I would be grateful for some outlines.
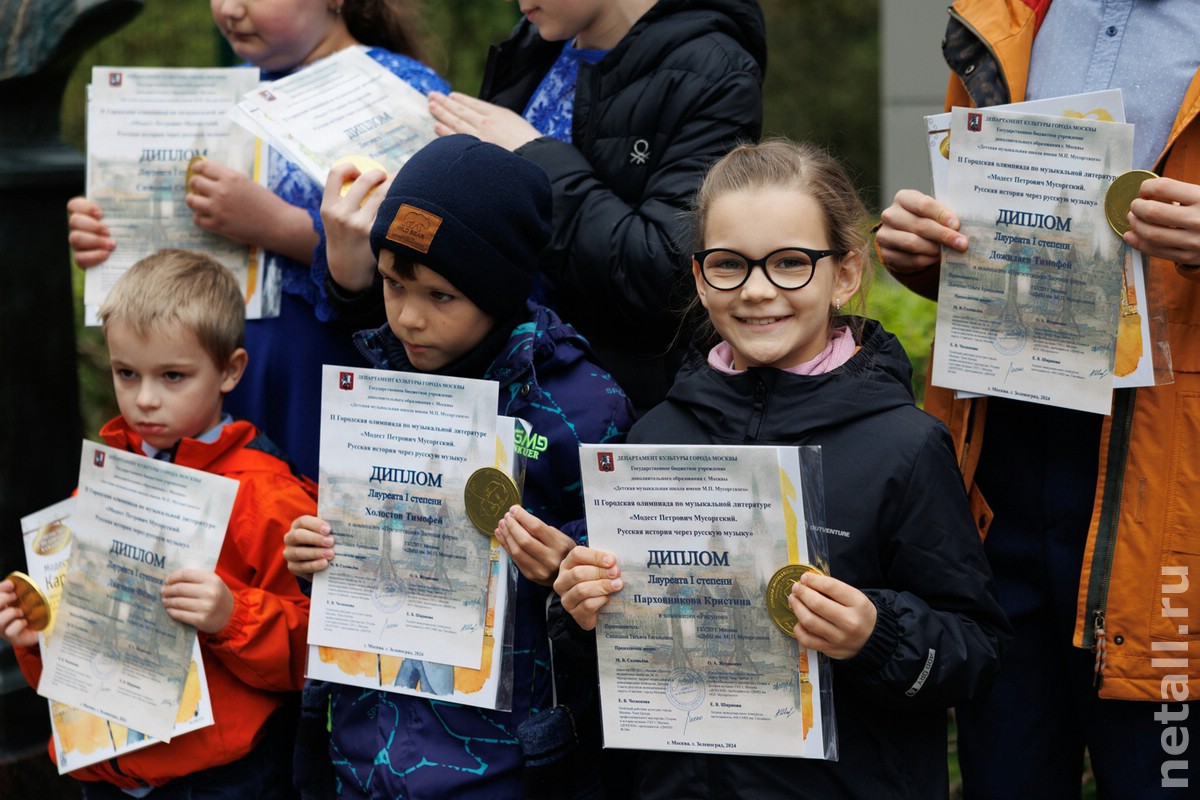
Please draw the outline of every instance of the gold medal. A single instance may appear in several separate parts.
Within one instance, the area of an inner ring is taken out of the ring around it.
[[[500,521],[511,506],[520,503],[521,499],[520,491],[510,476],[501,470],[494,468],[481,468],[473,473],[467,481],[464,492],[464,499],[468,516],[476,527],[486,535],[491,536]]]
[[[354,154],[341,157],[335,160],[331,166],[337,166],[346,163],[350,163],[358,169],[361,175],[373,169],[381,170],[386,176],[387,170],[377,161],[364,155]],[[345,196],[358,176],[344,181],[340,189],[340,195]],[[380,187],[376,186],[369,192],[368,196]]]
[[[787,636],[793,636],[793,628],[796,623],[796,618],[788,603],[792,586],[806,572],[826,573],[811,564],[787,564],[775,572],[768,583],[766,591],[766,602],[769,614],[779,629]]]
[[[1147,180],[1159,177],[1153,172],[1142,170],[1133,170],[1118,176],[1111,184],[1106,193],[1104,201],[1105,215],[1112,229],[1120,236],[1130,229],[1128,215],[1132,201],[1138,198],[1141,184]]]
[[[190,183],[193,176],[195,166],[201,162],[206,160],[206,157],[202,155],[195,155],[188,162],[185,175],[185,191],[190,191]]]
[[[17,571],[13,571],[4,578],[14,584],[18,605],[23,612],[26,623],[29,629],[35,631],[40,631],[46,628],[50,621],[50,607],[49,600],[41,589],[28,574]]]

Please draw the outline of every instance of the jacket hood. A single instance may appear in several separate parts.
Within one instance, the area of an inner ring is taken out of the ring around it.
[[[823,375],[799,375],[772,368],[753,368],[733,376],[721,373],[706,365],[706,353],[693,352],[667,396],[667,403],[690,412],[714,442],[741,443],[795,443],[805,441],[811,434],[827,428],[836,427],[912,404],[911,365],[899,341],[876,321],[861,319],[862,332],[856,337],[861,347],[844,366]],[[778,413],[784,407],[791,413]]]
[[[645,37],[649,39],[644,52],[662,54],[655,37],[662,36],[664,46],[677,46],[681,42],[699,38],[710,33],[722,33],[731,37],[751,55],[764,75],[767,67],[767,47],[764,16],[757,0],[658,0],[635,25],[615,50],[632,47],[635,38]],[[669,32],[665,26],[654,26],[650,24],[667,16],[671,17]]]
[[[727,34],[749,53],[764,75],[767,62],[767,48],[764,17],[757,0],[659,0],[637,22],[630,31],[613,49],[614,57],[604,59],[596,67],[604,72],[620,67],[624,74],[635,74],[655,68],[666,53],[684,43],[715,33]],[[540,37],[535,26],[523,18],[517,25],[511,38],[498,47],[503,50],[532,51],[549,66],[561,49],[561,43],[547,42]],[[486,77],[482,94],[488,95],[490,83]],[[668,17],[668,25],[654,25]]]
[[[234,419],[226,423],[216,441],[204,442],[190,438],[181,439],[176,445],[172,462],[216,474],[253,470],[279,471],[280,467],[272,464],[272,460],[280,462],[292,476],[298,479],[315,500],[315,483],[305,477],[287,455],[271,440],[247,420]],[[120,415],[106,422],[99,432],[106,444],[112,447],[144,455],[143,442],[140,436]]]

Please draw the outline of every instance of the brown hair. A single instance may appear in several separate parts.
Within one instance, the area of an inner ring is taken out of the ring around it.
[[[825,231],[831,248],[859,254],[863,268],[859,290],[844,308],[862,312],[871,271],[870,254],[867,247],[868,214],[852,182],[841,164],[824,150],[812,144],[796,142],[781,138],[768,138],[759,143],[738,145],[710,168],[696,193],[691,210],[694,249],[703,249],[703,236],[708,213],[716,199],[728,193],[770,187],[790,189],[811,196],[823,211]],[[707,318],[697,296],[688,305],[687,318],[701,324],[701,338],[710,339],[714,331],[702,322]]]
[[[244,300],[238,282],[229,270],[204,253],[178,249],[162,249],[138,261],[124,273],[109,292],[99,311],[99,317],[104,330],[116,320],[127,325],[139,336],[146,337],[171,325],[183,325],[194,332],[205,350],[220,367],[226,365],[234,352],[244,344],[245,321]]]
[[[341,10],[348,32],[359,42],[365,45],[382,47],[396,53],[420,60],[424,60],[426,53],[420,33],[419,18],[412,0],[344,0]]]

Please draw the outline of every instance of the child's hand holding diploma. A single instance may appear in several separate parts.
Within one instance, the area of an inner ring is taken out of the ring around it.
[[[310,581],[312,574],[326,569],[334,557],[332,531],[330,525],[318,517],[307,515],[300,517],[293,521],[291,528],[284,537],[284,549],[283,553],[290,573]]]
[[[39,642],[37,633],[28,627],[24,613],[18,604],[18,600],[14,584],[8,580],[0,581],[0,635],[14,647],[36,647]]]
[[[563,606],[583,630],[592,630],[596,627],[599,610],[609,602],[609,596],[623,587],[621,573],[614,554],[578,545],[568,553],[561,564],[558,577],[554,583],[554,590],[560,595]]]
[[[235,603],[233,594],[223,580],[213,572],[190,568],[184,568],[171,573],[164,583],[162,593],[164,607],[171,618],[194,627],[199,631],[211,634],[219,633],[228,623],[233,613]]]

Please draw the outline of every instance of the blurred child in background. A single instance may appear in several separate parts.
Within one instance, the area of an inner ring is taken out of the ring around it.
[[[217,162],[208,159],[195,165],[186,200],[197,226],[240,243],[257,246],[279,267],[282,277],[282,303],[279,316],[247,322],[247,348],[252,357],[237,390],[229,398],[228,410],[255,423],[283,447],[305,475],[317,475],[319,395],[310,389],[319,382],[322,363],[351,363],[356,357],[350,338],[358,323],[343,324],[328,297],[325,281],[330,268],[319,210],[323,190],[301,168],[271,151],[267,188]],[[211,0],[213,19],[237,56],[261,69],[263,81],[275,80],[347,47],[363,44],[375,60],[422,92],[447,89],[446,83],[417,59],[421,50],[404,0]],[[110,236],[99,207],[84,197],[69,200],[69,240],[76,263],[84,269],[100,264],[118,244]],[[373,269],[370,251],[361,249],[358,257]],[[375,185],[386,180],[381,171],[370,171]],[[350,178],[359,173],[349,166],[339,174]]]
[[[671,302],[687,295],[685,210],[706,169],[735,144],[760,138],[763,115],[761,85],[766,65],[765,25],[755,0],[557,0],[520,3],[524,18],[509,39],[492,49],[479,99],[459,94],[430,93],[430,107],[441,133],[469,133],[502,146],[541,166],[549,174],[554,195],[554,231],[543,262],[544,300],[584,334],[641,412],[663,399],[681,355],[670,351],[676,327]]]

